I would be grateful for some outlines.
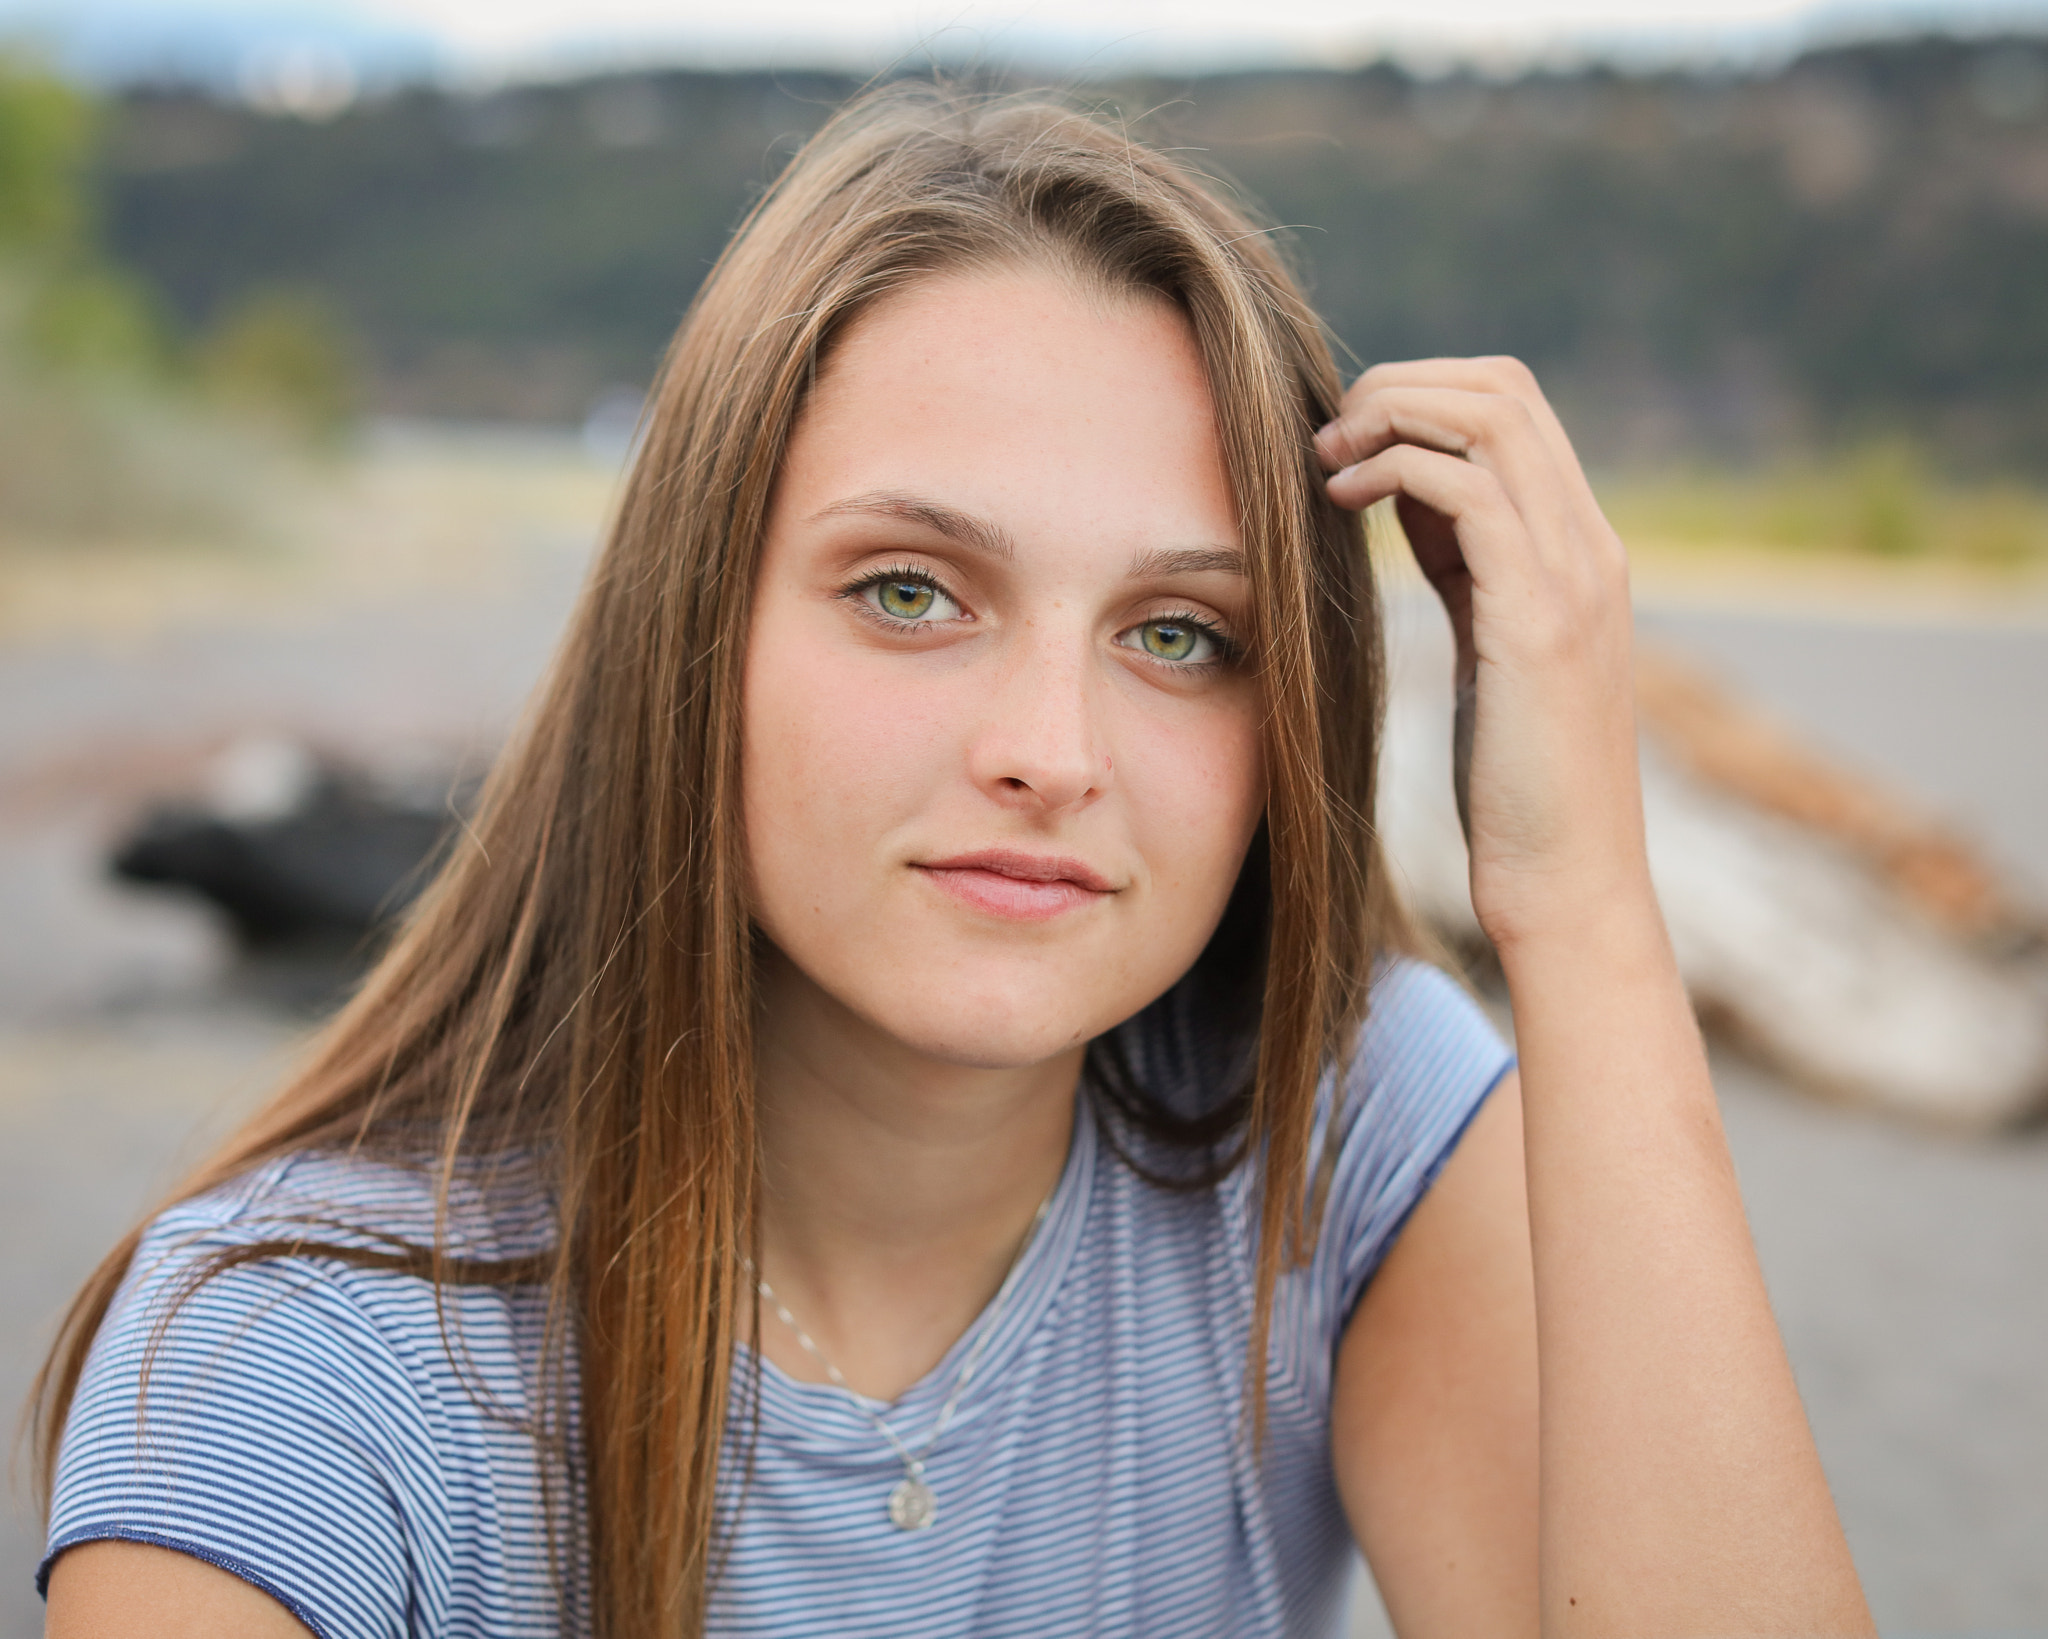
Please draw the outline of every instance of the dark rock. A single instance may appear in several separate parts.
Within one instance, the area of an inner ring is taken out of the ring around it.
[[[245,948],[255,953],[295,946],[361,948],[404,910],[428,880],[445,838],[457,825],[453,804],[433,806],[384,793],[363,777],[324,765],[286,812],[256,818],[228,817],[200,803],[165,804],[149,812],[111,854],[112,874],[127,882],[195,891],[220,908]]]

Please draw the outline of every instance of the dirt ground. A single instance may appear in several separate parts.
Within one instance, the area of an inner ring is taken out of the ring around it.
[[[108,842],[150,795],[191,786],[211,754],[239,734],[287,731],[345,751],[480,761],[504,732],[559,630],[607,500],[610,475],[570,444],[385,429],[358,472],[308,504],[305,539],[211,559],[135,551],[0,563],[0,1255],[0,1399],[17,1405],[59,1307],[82,1274],[206,1140],[273,1084],[308,1024],[238,966],[221,932],[198,907],[116,889],[100,865]],[[1858,1560],[1886,1635],[2048,1634],[2048,1128],[1979,1142],[1943,1137],[1810,1101],[1731,1053],[1717,1054],[1716,1079],[1772,1290]],[[1890,779],[1979,838],[2034,898],[2048,903],[2048,591],[2037,581],[1963,581],[1935,571],[1647,562],[1638,577],[1646,628],[1692,652],[1845,760]],[[0,1639],[40,1633],[40,1606],[28,1582],[40,1539],[23,1512],[0,1523]],[[1360,1637],[1386,1631],[1367,1592],[1353,1628]]]

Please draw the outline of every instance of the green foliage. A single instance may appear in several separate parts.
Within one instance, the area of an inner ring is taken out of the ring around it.
[[[1895,438],[1869,442],[1853,452],[1841,466],[1839,480],[1845,493],[1846,536],[1856,549],[1880,556],[1909,556],[1926,550],[1931,543],[1931,498],[1928,474],[1918,452],[1909,441]]]
[[[95,124],[91,106],[80,94],[10,54],[0,53],[0,255],[65,258],[74,252],[89,230],[90,222],[82,180],[91,155]]]
[[[315,292],[276,288],[256,290],[238,301],[198,345],[195,358],[201,380],[220,403],[265,420],[278,418],[318,439],[332,441],[345,430],[355,409],[357,392],[350,337],[331,304]]]
[[[28,356],[59,373],[77,372],[99,377],[130,377],[145,381],[163,381],[174,372],[176,359],[168,322],[154,293],[135,275],[81,257],[42,279],[25,307],[19,339]]]
[[[279,452],[130,385],[37,371],[25,376],[0,366],[0,551],[127,540],[217,545],[248,540],[258,528],[256,481],[275,467]]]
[[[165,315],[147,284],[137,275],[111,266],[98,249],[92,158],[100,121],[84,95],[17,59],[0,55],[0,272],[7,294],[0,345],[17,366],[44,366],[57,371],[152,379],[164,377],[173,357]]]
[[[1765,470],[1700,469],[1613,480],[1600,485],[1602,502],[1625,539],[1644,544],[1711,549],[1732,546],[1812,554],[1830,553],[1883,558],[1935,558],[1993,567],[2048,563],[2048,494],[2014,480],[1965,482],[1938,476],[1921,448],[1905,438],[1889,437],[1858,444],[1827,458],[1787,462]]]
[[[118,538],[218,542],[249,536],[264,475],[276,466],[286,446],[220,415],[199,383],[238,403],[262,401],[272,421],[327,436],[340,426],[349,406],[345,356],[321,307],[302,298],[257,298],[190,359],[177,342],[165,308],[145,278],[113,264],[99,248],[93,147],[102,125],[85,97],[18,60],[0,57],[0,548]]]
[[[1965,559],[1986,565],[2011,566],[2048,562],[2048,499],[2012,481],[1984,485],[1969,491],[1950,494],[1942,504],[1941,528],[1957,553]]]

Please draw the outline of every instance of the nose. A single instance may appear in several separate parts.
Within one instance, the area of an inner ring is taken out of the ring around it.
[[[1006,656],[969,750],[969,772],[976,785],[1002,806],[1028,813],[1052,814],[1085,806],[1109,790],[1113,770],[1086,633],[1060,635],[1037,628],[1030,633],[1032,641],[1015,644]]]

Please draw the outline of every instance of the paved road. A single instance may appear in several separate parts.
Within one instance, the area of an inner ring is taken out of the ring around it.
[[[300,1026],[235,995],[219,936],[196,912],[121,896],[96,879],[97,847],[144,782],[175,773],[194,747],[239,727],[304,721],[340,737],[476,738],[504,721],[539,662],[566,598],[572,556],[517,597],[412,599],[403,610],[356,606],[298,619],[289,630],[187,627],[119,648],[67,642],[0,650],[0,1307],[0,1398],[15,1403],[56,1307],[94,1258],[195,1148],[273,1080]],[[1715,1068],[1768,1275],[1850,1534],[1886,1634],[2048,1634],[2048,1131],[1975,1144],[1934,1137],[1795,1098],[1741,1060],[1723,1056]],[[2048,888],[2047,629],[1780,619],[1666,608],[1648,619],[1844,756],[1903,781],[1983,838],[2038,888]],[[0,1528],[0,1639],[39,1632],[39,1606],[26,1584],[36,1541],[24,1520]],[[1360,1636],[1385,1631],[1366,1602],[1355,1624]]]

